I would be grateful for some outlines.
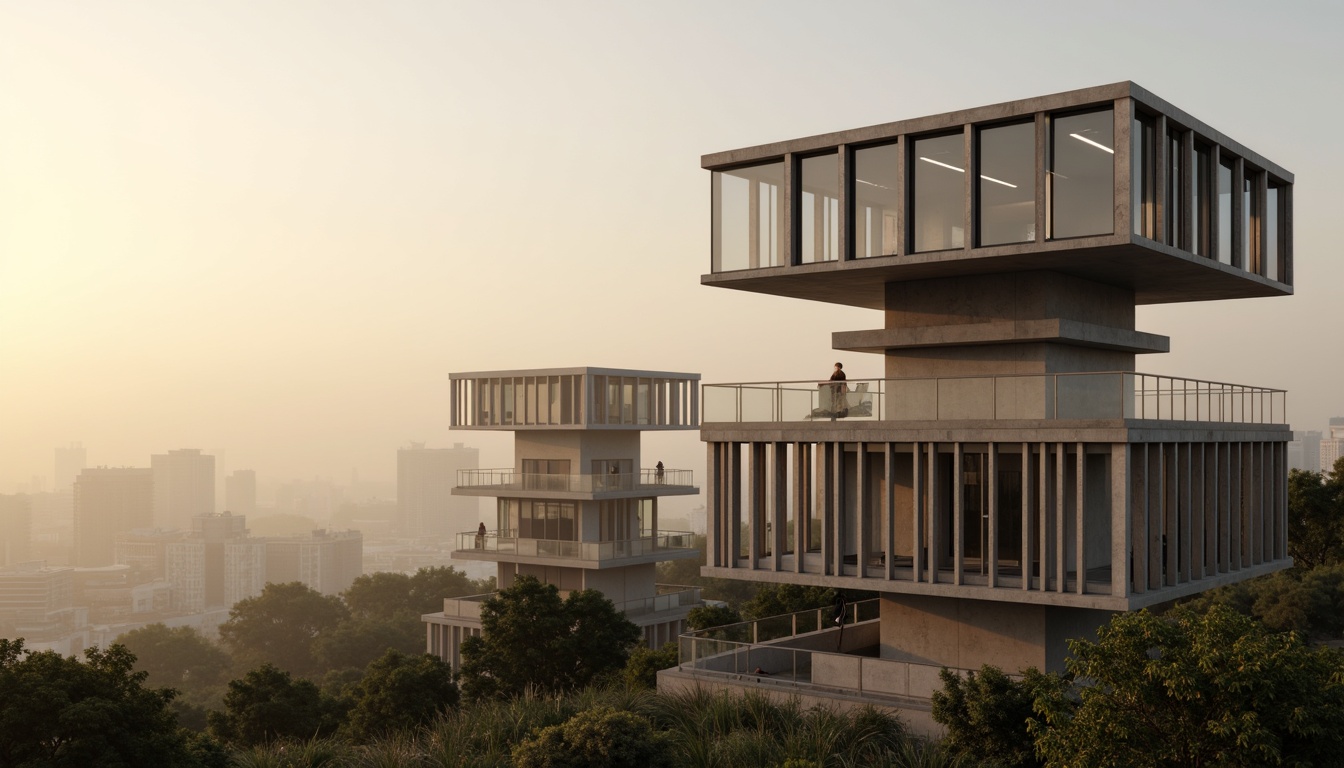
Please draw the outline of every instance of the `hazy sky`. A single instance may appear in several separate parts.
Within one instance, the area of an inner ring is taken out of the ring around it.
[[[1139,370],[1285,388],[1294,427],[1313,430],[1344,410],[1339,332],[1344,262],[1332,233],[1344,208],[1344,152],[1333,128],[1344,124],[1340,4],[1124,2],[1056,3],[512,2],[0,2],[0,493],[51,472],[55,445],[82,440],[91,464],[148,466],[148,454],[183,447],[226,450],[228,468],[255,468],[263,480],[328,476],[393,479],[396,447],[410,440],[481,445],[483,467],[510,464],[509,436],[448,431],[448,372],[575,364],[701,372],[707,382],[823,378],[834,361],[830,331],[880,327],[881,314],[698,286],[709,265],[709,177],[698,157],[709,152],[1131,79],[1296,173],[1296,297],[1140,309],[1139,329],[1172,336],[1172,353],[1140,358]],[[693,433],[646,437],[646,458],[704,473],[704,448]],[[844,354],[852,378],[881,373],[880,357]]]

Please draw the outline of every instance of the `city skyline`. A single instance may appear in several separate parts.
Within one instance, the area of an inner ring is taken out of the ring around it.
[[[757,7],[516,4],[274,7],[261,5],[97,7],[50,3],[0,8],[0,67],[8,83],[0,111],[0,492],[53,473],[53,448],[82,442],[89,466],[146,466],[150,455],[186,446],[228,450],[228,469],[253,468],[262,479],[360,476],[378,482],[396,478],[396,449],[411,440],[442,448],[464,439],[448,429],[448,370],[595,363],[700,371],[705,382],[825,377],[838,358],[854,378],[881,375],[881,356],[832,351],[830,331],[873,327],[878,313],[703,289],[697,278],[709,271],[708,176],[694,161],[704,152],[1124,80],[1140,83],[1215,125],[1237,125],[1235,140],[1268,148],[1297,178],[1295,298],[1139,308],[1136,329],[1173,337],[1171,353],[1145,356],[1139,370],[1288,389],[1288,417],[1295,430],[1321,430],[1344,406],[1330,385],[1340,370],[1316,352],[1344,266],[1329,257],[1329,213],[1342,199],[1327,183],[1344,171],[1344,154],[1319,134],[1344,108],[1317,93],[1322,79],[1344,63],[1331,32],[1344,12],[1318,3],[1274,13],[1248,3],[1223,4],[1215,17],[1198,7],[1150,3],[1027,14],[993,5],[959,4],[985,23],[956,33],[969,53],[932,70],[950,38],[909,32],[950,28],[951,9],[855,4],[822,15],[802,4]],[[694,435],[649,435],[644,452],[673,466],[704,467],[704,447]],[[510,464],[507,435],[468,439],[487,468]],[[1256,39],[1258,56],[1225,56],[1231,39]],[[661,318],[650,326],[611,320],[622,316]],[[648,285],[647,292],[611,293],[613,285]],[[1188,61],[1219,62],[1217,69],[1175,66]]]

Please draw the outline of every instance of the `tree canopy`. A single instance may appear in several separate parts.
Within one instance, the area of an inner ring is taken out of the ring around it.
[[[1161,618],[1146,611],[1117,615],[1108,626],[1099,629],[1097,642],[1071,640],[1066,677],[1035,676],[1037,718],[1031,724],[1038,752],[1047,765],[1134,766],[1232,766],[1337,764],[1344,745],[1344,663],[1338,650],[1307,646],[1296,633],[1276,633],[1226,607],[1216,605],[1203,615],[1181,608]]]
[[[354,705],[349,714],[348,729],[351,736],[359,741],[367,741],[377,736],[399,730],[409,730],[425,724],[456,706],[459,700],[459,690],[454,682],[451,665],[433,656],[424,654],[408,655],[392,650],[370,664],[362,680],[353,690]]]
[[[350,615],[346,607],[339,598],[322,595],[298,581],[284,584],[267,584],[261,595],[238,602],[230,611],[230,618],[220,628],[220,634],[242,669],[268,663],[295,675],[314,676],[323,671],[322,663],[315,657],[313,645],[316,638],[332,631]]]
[[[562,724],[546,727],[513,748],[513,764],[519,768],[656,768],[671,765],[668,743],[669,736],[654,730],[648,720],[633,713],[618,711],[609,707],[598,707],[577,714]]]
[[[1288,549],[1297,569],[1306,570],[1321,566],[1344,564],[1344,457],[1340,457],[1330,473],[1292,470],[1289,474],[1289,514]]]
[[[116,640],[135,656],[137,668],[147,673],[146,683],[151,686],[198,690],[209,686],[222,685],[227,682],[231,661],[227,653],[191,627],[170,628],[160,622],[122,634]]]
[[[419,615],[443,610],[443,598],[486,593],[494,590],[493,579],[482,581],[472,580],[463,572],[451,567],[425,567],[410,576],[401,573],[381,572],[363,575],[357,578],[344,593],[344,599],[352,614],[358,617],[378,619],[388,619],[400,614]]]
[[[461,681],[464,695],[473,700],[519,695],[530,688],[548,691],[563,691],[588,685],[604,675],[619,672],[625,665],[631,648],[641,637],[641,631],[614,608],[612,603],[595,590],[578,590],[562,601],[557,588],[524,575],[481,605],[482,636],[467,638],[461,645]]]
[[[290,674],[270,664],[265,664],[238,680],[230,681],[224,700],[224,710],[211,712],[208,719],[210,730],[223,741],[245,746],[260,744],[283,738],[306,740],[333,733],[341,722],[338,703],[320,693],[316,685],[309,680],[292,678]]]
[[[173,690],[148,688],[144,684],[147,673],[134,671],[135,657],[124,647],[116,644],[105,650],[88,649],[84,661],[50,652],[25,652],[22,640],[0,640],[0,765],[22,768],[71,768],[95,765],[110,768],[190,764],[186,743],[167,707],[174,696]]]

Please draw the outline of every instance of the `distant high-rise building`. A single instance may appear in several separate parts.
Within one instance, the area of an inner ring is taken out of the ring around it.
[[[53,650],[64,655],[79,653],[88,644],[87,609],[74,606],[73,569],[68,567],[49,568],[42,561],[0,571],[0,637],[10,638],[23,637],[26,651]]]
[[[173,586],[172,604],[176,611],[197,612],[213,607],[230,606],[240,600],[260,594],[265,582],[265,540],[249,538],[244,517],[226,512],[193,517],[191,535],[166,547],[166,567],[168,580]]]
[[[26,495],[0,495],[0,567],[11,566],[29,559],[31,539],[31,498]]]
[[[194,516],[214,513],[215,458],[204,454],[198,449],[181,449],[151,456],[151,467],[153,471],[153,522],[157,527],[190,529]]]
[[[187,532],[176,529],[135,529],[116,534],[114,544],[114,560],[116,564],[129,566],[132,573],[144,580],[153,581],[166,579],[166,553],[168,545],[184,540],[187,536]]]
[[[359,531],[332,532],[318,529],[308,536],[266,539],[266,581],[272,583],[285,583],[298,581],[325,595],[337,595],[346,590],[356,578],[363,574],[362,554],[363,538]]]
[[[89,567],[114,564],[114,542],[117,533],[150,526],[153,519],[154,477],[151,468],[93,468],[83,470],[74,484],[74,565]]]
[[[79,474],[86,466],[86,452],[81,443],[72,443],[67,446],[63,446],[55,448],[54,479],[53,491],[57,493],[70,493],[74,483]]]
[[[1295,431],[1293,440],[1288,443],[1287,458],[1289,469],[1317,472],[1320,467],[1320,447],[1323,433],[1319,431]]]
[[[256,511],[256,475],[254,470],[237,470],[225,477],[225,510],[237,515],[254,515]]]
[[[1336,460],[1344,455],[1344,417],[1332,417],[1329,422],[1330,437],[1320,440],[1319,462],[1320,470],[1323,473],[1329,473],[1333,470]]]
[[[403,536],[422,538],[451,538],[458,533],[475,529],[480,522],[479,505],[477,499],[452,496],[452,491],[459,470],[476,470],[479,466],[479,450],[457,443],[451,448],[427,449],[423,443],[411,443],[411,447],[398,449],[398,525]]]

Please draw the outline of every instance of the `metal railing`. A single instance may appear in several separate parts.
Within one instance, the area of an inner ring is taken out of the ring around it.
[[[614,603],[617,610],[628,616],[637,616],[655,612],[699,605],[701,601],[701,588],[692,586],[655,584],[656,594],[651,597]],[[481,608],[484,602],[495,596],[498,592],[444,599],[444,614],[448,617],[479,619]]]
[[[458,469],[457,486],[464,488],[486,488],[494,490],[530,490],[552,492],[577,492],[582,493],[632,491],[654,491],[660,488],[694,488],[693,469],[644,469],[631,473],[551,474],[517,472],[511,468],[497,469]]]
[[[511,532],[490,531],[484,534],[473,532],[459,533],[456,538],[456,551],[473,551],[483,553],[593,561],[634,558],[665,552],[696,550],[691,532],[661,531],[635,539],[599,542],[528,538],[520,537]]]
[[[707,384],[703,386],[703,410],[705,423],[777,422],[842,420],[891,421],[987,420],[1126,419],[1263,424],[1286,424],[1286,390],[1131,372],[1072,373],[854,380],[841,383],[808,381]]]

